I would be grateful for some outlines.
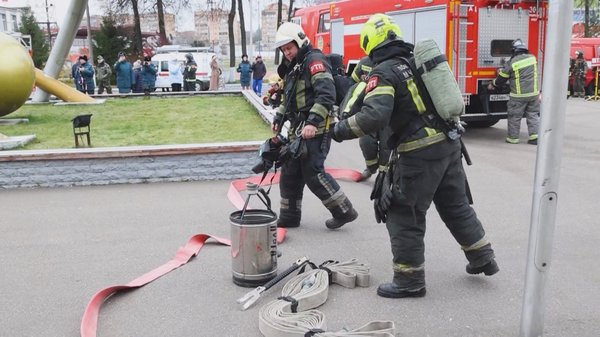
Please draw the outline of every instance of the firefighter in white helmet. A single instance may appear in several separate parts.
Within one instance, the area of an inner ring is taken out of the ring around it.
[[[512,44],[512,56],[498,72],[497,78],[488,85],[488,89],[493,90],[496,86],[500,86],[508,82],[510,83],[510,89],[509,100],[507,104],[507,137],[504,142],[511,144],[519,144],[519,139],[520,128],[522,116],[526,116],[529,137],[528,144],[537,145],[540,107],[539,97],[537,63],[535,56],[530,54],[524,42],[520,39],[515,39]]]
[[[393,150],[386,172],[379,172],[371,197],[374,201],[376,220],[386,222],[391,242],[394,275],[392,282],[381,284],[377,291],[379,296],[393,298],[425,296],[425,255],[424,238],[426,226],[426,213],[432,202],[449,230],[464,252],[469,264],[465,267],[468,274],[494,275],[499,269],[494,259],[494,252],[486,238],[483,227],[469,203],[466,190],[466,178],[462,165],[460,140],[447,137],[443,131],[444,127],[432,117],[435,112],[421,90],[408,62],[413,62],[413,45],[402,41],[402,32],[389,16],[382,14],[374,14],[361,29],[360,43],[375,65],[369,75],[360,111],[335,125],[333,137],[336,141],[356,138],[382,129],[388,125],[393,133],[388,143]]]
[[[277,112],[272,125],[273,132],[278,133],[285,120],[290,122],[288,137],[291,143],[300,142],[298,148],[282,166],[280,182],[281,206],[278,227],[296,227],[300,225],[303,193],[305,184],[319,198],[333,216],[325,224],[330,229],[336,229],[356,219],[358,215],[352,204],[333,177],[324,171],[324,163],[330,147],[331,139],[329,135],[330,113],[334,104],[336,93],[330,66],[321,51],[313,48],[301,27],[291,22],[281,24],[276,34],[275,47],[280,49],[285,57],[277,72],[284,81],[284,100]]]

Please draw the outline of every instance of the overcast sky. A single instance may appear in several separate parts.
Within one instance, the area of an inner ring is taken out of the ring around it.
[[[5,5],[29,6],[33,8],[37,21],[46,21],[46,1],[49,6],[48,12],[49,21],[62,25],[68,7],[71,0],[0,0],[0,4]],[[183,10],[177,16],[177,31],[194,30],[193,11]],[[252,22],[252,26],[253,30],[258,29],[259,23],[257,19],[258,15],[258,5],[263,8],[265,4],[275,2],[275,0],[251,0],[253,4],[253,12],[255,12]],[[105,0],[89,0],[90,13],[93,15],[100,15],[104,12],[102,6]],[[246,25],[248,30],[250,30],[250,16],[249,2],[244,0],[244,12],[246,19]],[[194,9],[205,7],[206,0],[195,0],[192,5]]]

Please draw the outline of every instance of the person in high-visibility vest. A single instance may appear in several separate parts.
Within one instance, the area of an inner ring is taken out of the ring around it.
[[[498,73],[497,78],[488,85],[488,89],[492,90],[496,87],[509,82],[510,86],[509,100],[507,106],[507,120],[508,124],[507,131],[508,135],[505,141],[510,144],[518,144],[521,120],[524,115],[527,121],[529,137],[528,144],[537,145],[540,107],[539,97],[538,82],[537,60],[528,50],[526,46],[521,39],[515,39],[512,44],[512,50],[513,54],[510,59]]]

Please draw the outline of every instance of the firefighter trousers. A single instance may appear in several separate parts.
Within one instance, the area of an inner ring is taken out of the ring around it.
[[[459,141],[447,141],[431,145],[423,149],[401,154],[394,168],[394,186],[393,203],[389,210],[386,224],[390,237],[393,256],[394,282],[407,289],[421,289],[424,285],[424,238],[426,227],[426,212],[433,201],[442,220],[462,249],[472,266],[482,266],[490,262],[494,257],[494,253],[485,236],[485,232],[475,212],[469,203],[466,193],[466,178],[463,168]]]
[[[334,178],[329,174],[325,172],[324,164],[331,142],[330,138],[324,139],[323,135],[318,135],[313,138],[303,141],[305,148],[304,153],[300,158],[290,159],[284,163],[281,169],[280,184],[281,205],[278,226],[283,227],[295,227],[300,224],[301,216],[301,208],[304,186],[308,186],[311,192],[317,196],[331,213],[334,218],[342,218],[352,210],[352,205]]]
[[[585,97],[585,76],[575,76],[573,83],[573,88],[574,96],[577,97]]]
[[[527,100],[518,100],[510,99],[507,104],[508,113],[507,118],[508,128],[508,138],[515,139],[519,139],[521,120],[525,115],[528,128],[528,133],[531,139],[537,139],[539,123],[540,103],[537,96]]]
[[[385,128],[377,132],[363,136],[359,138],[359,144],[368,169],[374,174],[378,167],[387,165],[391,151],[387,145],[387,141],[391,132],[391,128]]]
[[[184,86],[183,91],[196,91],[196,80],[189,80],[185,79],[183,84]]]

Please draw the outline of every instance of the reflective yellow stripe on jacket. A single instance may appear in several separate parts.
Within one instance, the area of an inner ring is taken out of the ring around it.
[[[511,65],[515,75],[515,86],[516,92],[511,94],[511,96],[518,97],[529,97],[538,95],[537,70],[537,62],[534,56],[531,56],[516,62]],[[521,81],[521,71],[528,67],[533,67],[533,76],[534,74],[533,83],[533,91],[524,93],[522,92]],[[499,74],[502,76],[502,73]]]

